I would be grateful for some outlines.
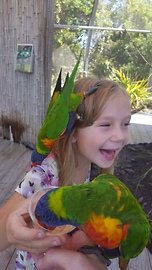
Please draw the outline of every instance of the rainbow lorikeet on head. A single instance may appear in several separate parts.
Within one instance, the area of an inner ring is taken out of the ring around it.
[[[115,176],[108,174],[101,174],[91,182],[83,184],[79,184],[74,186],[65,186],[53,189],[42,196],[37,203],[35,210],[35,215],[38,221],[46,226],[54,227],[69,224],[74,226],[84,231],[93,242],[101,247],[105,248],[105,256],[109,257],[107,250],[111,251],[111,257],[122,256],[126,261],[139,255],[145,247],[148,241],[150,234],[150,225],[145,214],[140,205],[129,189],[119,180]],[[112,250],[117,250],[116,254],[112,254]]]
[[[77,62],[70,76],[67,74],[63,87],[61,87],[61,76],[62,70],[61,70],[51,99],[43,122],[42,126],[39,131],[36,146],[31,156],[31,160],[33,164],[40,164],[43,160],[50,152],[55,142],[60,139],[69,134],[73,126],[75,121],[78,117],[76,113],[76,109],[85,97],[96,91],[97,87],[91,89],[86,92],[82,93],[74,93],[74,81],[78,68],[81,56],[81,53]]]

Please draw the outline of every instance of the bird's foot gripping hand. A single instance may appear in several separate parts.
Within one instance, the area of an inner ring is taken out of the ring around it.
[[[78,251],[84,254],[93,254],[97,256],[99,260],[108,266],[112,265],[111,264],[111,261],[110,260],[105,258],[103,252],[101,251],[103,250],[99,248],[101,247],[95,246],[84,246],[82,247],[78,250]]]

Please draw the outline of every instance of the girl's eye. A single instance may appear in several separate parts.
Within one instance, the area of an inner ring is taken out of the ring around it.
[[[129,126],[130,124],[130,122],[124,124],[125,126]]]
[[[110,124],[101,124],[100,126],[106,127],[110,126]]]

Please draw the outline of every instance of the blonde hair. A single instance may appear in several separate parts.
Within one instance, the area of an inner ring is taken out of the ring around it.
[[[58,160],[59,176],[59,185],[73,185],[72,179],[75,173],[75,169],[77,165],[77,161],[72,140],[75,129],[79,128],[83,128],[87,126],[92,124],[99,116],[102,112],[107,103],[115,94],[119,92],[123,93],[128,99],[129,97],[125,89],[121,86],[115,82],[105,79],[100,80],[95,77],[86,77],[80,79],[75,82],[74,89],[75,93],[88,91],[89,88],[97,87],[97,90],[93,93],[85,98],[81,103],[77,109],[77,113],[82,119],[76,121],[72,130],[70,134],[64,138],[56,142],[54,148],[51,150],[55,153],[57,153]],[[114,169],[114,165],[107,169],[101,169],[101,173],[113,173]]]

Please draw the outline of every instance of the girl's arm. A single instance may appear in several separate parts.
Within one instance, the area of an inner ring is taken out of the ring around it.
[[[0,251],[4,250],[11,245],[14,245],[18,249],[27,251],[33,253],[38,254],[46,252],[50,247],[62,245],[66,240],[65,236],[61,238],[56,236],[46,237],[45,232],[40,229],[31,228],[31,221],[29,217],[28,211],[29,199],[24,199],[19,193],[15,192],[13,196],[9,200],[0,210]]]
[[[6,227],[8,216],[19,207],[17,206],[24,201],[26,200],[20,195],[15,193],[7,202],[4,206],[1,207],[0,212],[0,240],[1,238],[0,245],[0,251],[4,250],[5,249],[10,246],[10,242],[9,244],[7,237],[7,232]]]

